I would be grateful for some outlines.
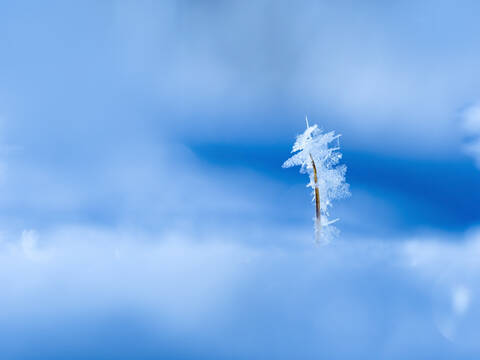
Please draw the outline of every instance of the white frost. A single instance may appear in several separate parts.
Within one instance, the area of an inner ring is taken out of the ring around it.
[[[349,196],[349,186],[345,181],[346,165],[337,165],[342,157],[340,151],[339,140],[340,136],[333,131],[324,133],[319,129],[317,125],[310,126],[306,118],[307,128],[302,134],[298,135],[292,149],[293,156],[286,160],[282,167],[286,168],[294,166],[300,166],[300,172],[309,174],[310,181],[307,186],[312,188],[313,200],[315,202],[315,188],[318,188],[319,194],[321,215],[320,220],[315,218],[315,232],[317,242],[324,244],[328,243],[336,234],[339,231],[331,225],[339,219],[329,220],[329,209],[332,205],[332,200]],[[315,184],[312,158],[315,163],[317,170],[318,182]]]

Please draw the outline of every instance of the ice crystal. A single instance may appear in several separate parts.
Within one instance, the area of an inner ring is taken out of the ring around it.
[[[317,125],[310,126],[306,118],[306,129],[302,134],[298,135],[292,149],[293,156],[286,160],[282,167],[286,168],[294,166],[300,166],[300,172],[309,174],[310,181],[307,186],[313,189],[313,200],[316,206],[315,227],[315,238],[318,243],[327,244],[336,235],[338,231],[332,224],[340,219],[329,220],[329,210],[332,205],[332,200],[349,196],[349,186],[345,181],[346,165],[338,165],[342,157],[340,152],[339,139],[341,135],[337,134],[333,131],[325,133],[319,129]]]

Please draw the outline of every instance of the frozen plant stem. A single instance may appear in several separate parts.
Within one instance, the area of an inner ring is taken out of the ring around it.
[[[314,176],[315,196],[316,216],[316,234],[318,234],[318,231],[321,227],[321,216],[320,197],[318,185],[318,178],[316,165],[314,160],[311,154],[309,154],[312,164]],[[308,123],[307,121],[307,125],[308,127]]]
[[[293,154],[283,165],[284,168],[299,165],[301,173],[308,173],[310,180],[307,186],[313,189],[313,199],[315,203],[315,238],[317,243],[326,244],[336,235],[338,231],[334,226],[330,226],[339,219],[329,220],[329,209],[332,205],[332,200],[349,196],[348,185],[345,181],[345,177],[346,169],[345,165],[338,165],[342,155],[339,151],[339,147],[338,140],[341,135],[337,135],[332,131],[324,134],[316,125],[310,126],[306,118],[306,130],[301,134],[297,136],[296,141],[292,149]],[[337,144],[335,147],[334,140]]]

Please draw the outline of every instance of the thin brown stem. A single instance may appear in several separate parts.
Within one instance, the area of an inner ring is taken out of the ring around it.
[[[309,154],[312,163],[314,174],[314,180],[315,186],[314,190],[315,194],[316,216],[316,221],[317,219],[318,226],[321,226],[321,219],[320,198],[318,186],[318,178],[316,165],[311,154]]]

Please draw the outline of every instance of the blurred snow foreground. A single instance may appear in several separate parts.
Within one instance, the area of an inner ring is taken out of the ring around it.
[[[338,165],[342,155],[339,151],[339,137],[342,135],[335,135],[334,131],[324,133],[319,129],[317,125],[310,126],[306,117],[306,129],[302,134],[297,136],[296,141],[291,152],[296,153],[285,162],[282,167],[286,168],[299,165],[301,167],[300,172],[309,174],[310,181],[307,186],[313,188],[313,200],[316,206],[315,229],[315,238],[317,243],[323,244],[327,244],[339,232],[332,224],[340,219],[328,220],[329,209],[332,205],[331,200],[339,198],[344,198],[349,196],[349,186],[345,181],[346,165]]]

